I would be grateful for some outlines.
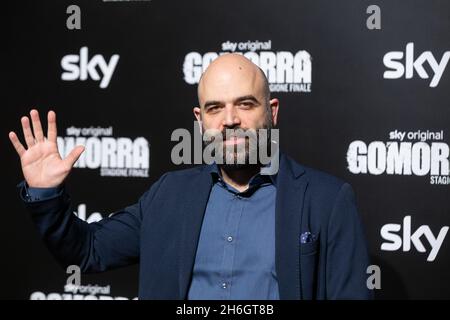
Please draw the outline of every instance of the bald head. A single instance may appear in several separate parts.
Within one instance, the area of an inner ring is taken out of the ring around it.
[[[270,93],[268,81],[263,71],[258,66],[242,55],[233,53],[221,55],[211,63],[202,75],[198,87],[198,97],[200,106],[203,106],[205,102],[210,96],[212,92],[221,92],[224,94],[235,94],[258,95],[265,101],[260,101],[268,105],[270,98]]]

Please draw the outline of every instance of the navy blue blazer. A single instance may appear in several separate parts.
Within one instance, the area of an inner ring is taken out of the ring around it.
[[[56,259],[65,266],[73,264],[79,265],[83,272],[98,272],[140,262],[139,299],[186,299],[190,283],[202,221],[212,184],[210,175],[205,165],[166,173],[134,204],[96,223],[89,224],[77,218],[70,207],[70,197],[64,192],[49,199],[26,203],[22,190],[21,195],[41,236]],[[281,152],[279,170],[276,182],[277,186],[275,228],[276,240],[276,267],[280,299],[367,299],[373,297],[366,284],[369,259],[365,237],[350,185],[330,175],[302,166]],[[300,235],[310,231],[315,237],[314,241],[301,244]]]

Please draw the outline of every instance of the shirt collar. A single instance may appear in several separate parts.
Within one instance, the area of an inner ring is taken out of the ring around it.
[[[249,187],[251,187],[255,185],[259,185],[266,182],[276,185],[277,174],[269,175],[262,175],[258,172],[256,175],[251,178],[249,183]],[[222,175],[218,165],[214,162],[212,164],[208,165],[208,172],[210,173],[214,183],[218,181],[223,181]]]

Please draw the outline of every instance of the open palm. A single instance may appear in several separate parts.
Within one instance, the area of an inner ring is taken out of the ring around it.
[[[48,128],[47,137],[44,137],[38,111],[32,109],[30,112],[33,130],[30,125],[30,121],[28,117],[22,117],[21,122],[27,149],[20,142],[15,132],[10,132],[9,137],[13,145],[20,157],[23,174],[27,184],[31,187],[37,187],[44,188],[55,187],[61,184],[70,172],[74,164],[84,150],[84,146],[78,146],[73,149],[65,159],[62,159],[58,151],[57,140],[56,113],[52,111],[48,112]]]

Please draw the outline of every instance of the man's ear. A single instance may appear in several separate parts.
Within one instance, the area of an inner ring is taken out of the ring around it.
[[[200,107],[194,107],[193,110],[194,115],[197,121],[198,121],[200,133],[203,134],[202,129],[201,111]]]
[[[271,113],[273,124],[275,127],[277,124],[278,115],[279,107],[279,100],[275,98],[273,99],[269,100]]]
[[[197,121],[201,122],[201,111],[200,107],[194,107],[193,110],[194,115],[197,120]]]

